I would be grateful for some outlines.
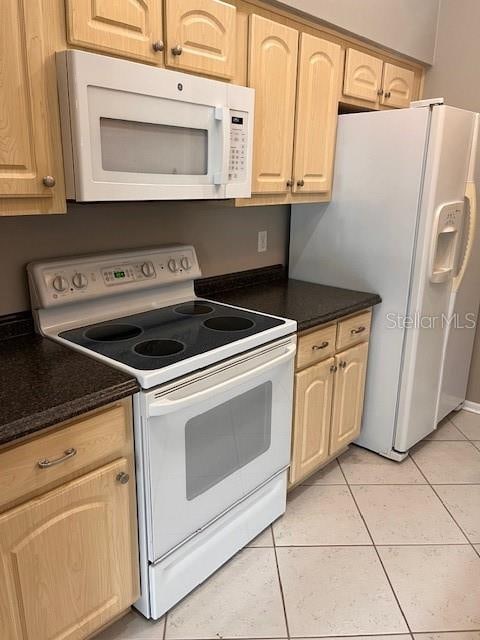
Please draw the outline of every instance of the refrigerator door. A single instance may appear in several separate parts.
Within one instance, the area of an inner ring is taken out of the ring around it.
[[[471,149],[469,171],[466,188],[465,228],[458,270],[453,281],[453,289],[450,301],[449,317],[452,321],[447,328],[447,333],[443,363],[443,372],[438,404],[437,423],[449,413],[460,405],[465,399],[474,340],[475,336],[475,328],[480,300],[480,234],[478,228],[478,215],[476,205],[476,192],[474,180],[477,150],[479,116],[477,113],[475,130]]]
[[[437,257],[432,255],[432,247],[439,248],[434,236],[438,231],[437,221],[439,213],[448,210],[454,227],[460,232],[463,215],[463,203],[469,163],[469,157],[476,115],[467,111],[445,106],[437,106],[432,109],[432,114],[415,256],[411,295],[407,315],[412,325],[406,333],[405,349],[397,416],[397,425],[394,442],[394,449],[403,453],[436,428],[438,394],[440,388],[442,367],[453,278],[457,265],[453,264],[449,278],[433,278]]]
[[[358,443],[384,455],[396,457],[392,450],[405,329],[402,319],[406,313],[409,297],[418,213],[431,109],[424,108],[343,115],[339,117],[335,171],[332,201],[324,205],[298,205],[292,207],[290,263],[290,277],[337,286],[379,292],[384,302],[374,307],[362,431]]]

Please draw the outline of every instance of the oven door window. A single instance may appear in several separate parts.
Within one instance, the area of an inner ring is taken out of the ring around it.
[[[103,170],[107,171],[170,175],[208,175],[208,130],[196,128],[101,117],[100,126],[102,165]]]
[[[193,500],[267,451],[270,447],[272,423],[272,383],[268,381],[209,410],[190,419],[185,425],[185,456],[186,496],[187,500]]]

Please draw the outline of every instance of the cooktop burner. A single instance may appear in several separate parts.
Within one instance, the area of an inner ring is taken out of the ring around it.
[[[94,326],[86,331],[86,337],[92,340],[106,342],[126,340],[136,337],[142,333],[142,329],[134,325],[120,324],[104,324],[106,325]]]
[[[248,318],[235,316],[222,316],[210,318],[204,321],[204,326],[210,329],[217,331],[233,332],[244,331],[251,328],[255,325],[254,321]]]
[[[196,315],[204,315],[212,313],[214,309],[210,304],[203,303],[195,301],[192,301],[175,307],[174,311],[179,314],[191,316]]]
[[[60,333],[60,337],[136,369],[143,370],[160,369],[167,366],[283,324],[284,320],[203,300],[193,300],[188,302],[157,309],[67,331]]]
[[[134,346],[134,351],[145,357],[162,357],[172,355],[184,350],[185,346],[184,344],[176,340],[162,339],[143,341]]]

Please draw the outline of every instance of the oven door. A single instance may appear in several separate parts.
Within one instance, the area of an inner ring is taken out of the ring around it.
[[[146,490],[149,561],[156,561],[250,494],[289,464],[290,455],[295,341],[284,342],[232,363],[227,363],[222,369],[214,368],[211,374],[207,371],[190,383],[176,388],[148,402],[148,416],[144,430],[146,445]]]

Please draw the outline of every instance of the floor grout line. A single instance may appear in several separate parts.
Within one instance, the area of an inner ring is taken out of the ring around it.
[[[395,600],[407,627],[409,633],[413,639],[412,631],[405,613],[402,608],[400,601],[393,587],[393,585],[387,572],[374,541],[373,536],[368,526],[365,518],[356,500],[351,487],[340,463],[339,464],[346,481],[353,501],[361,518],[371,540],[375,553],[382,568]]]
[[[168,613],[169,613],[168,610],[165,614],[164,626],[163,631],[163,640],[166,640],[167,627]]]
[[[287,634],[288,639],[291,638],[290,634],[289,625],[286,607],[285,596],[281,576],[278,559],[277,553],[277,549],[275,539],[275,535],[273,529],[273,522],[270,526],[272,535],[273,543],[273,548],[279,583],[282,601],[284,615]]]

